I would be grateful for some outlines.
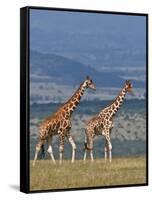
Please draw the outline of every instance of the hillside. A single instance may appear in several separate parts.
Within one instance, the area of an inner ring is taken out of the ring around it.
[[[39,81],[45,82],[45,81],[49,82],[53,82],[58,84],[69,85],[69,84],[73,86],[80,84],[81,81],[88,75],[93,79],[97,86],[108,87],[120,87],[123,83],[124,81],[120,76],[113,72],[100,72],[96,70],[90,66],[85,65],[77,61],[61,56],[53,54],[45,54],[38,52],[34,51],[30,51],[30,61],[31,77],[31,81],[34,82],[41,82]],[[140,87],[143,83],[139,81],[134,81],[135,86]]]

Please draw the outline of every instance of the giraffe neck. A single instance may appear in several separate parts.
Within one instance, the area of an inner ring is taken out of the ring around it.
[[[64,109],[65,109],[67,113],[71,115],[77,106],[80,101],[81,98],[84,93],[85,89],[86,91],[86,85],[85,87],[84,83],[82,83],[71,98],[64,104]]]
[[[114,101],[111,105],[107,107],[99,113],[99,117],[103,116],[103,114],[108,113],[110,118],[116,113],[122,104],[123,103],[126,92],[125,86],[119,93],[115,100]]]
[[[125,95],[126,95],[126,91],[125,86],[119,93],[118,95],[112,104],[111,104],[109,109],[112,111],[111,114],[111,116],[115,114],[117,112],[124,101]]]

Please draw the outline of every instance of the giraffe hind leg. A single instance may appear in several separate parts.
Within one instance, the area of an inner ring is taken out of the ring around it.
[[[88,148],[87,139],[86,135],[85,137],[84,148],[84,158],[83,156],[84,163],[86,161]],[[87,132],[87,131],[86,130],[86,132]]]
[[[87,143],[85,139],[84,146],[84,155],[83,160],[86,161],[87,153]]]
[[[106,143],[106,148],[104,149],[108,150],[109,156],[109,161],[111,164],[112,160],[112,146],[110,137],[109,133],[109,129],[105,129],[103,132],[104,137],[105,135]]]
[[[90,156],[90,158],[92,162],[94,161],[93,150],[93,138],[91,137],[86,146],[86,152],[88,149]]]
[[[33,162],[34,163],[32,164],[34,168],[35,164],[35,163],[38,157],[38,155],[42,147],[43,144],[44,146],[44,141],[42,139],[36,146],[35,154]]]
[[[92,162],[94,161],[93,152],[93,136],[91,136],[88,141],[88,149],[90,153],[90,158]]]
[[[84,146],[85,146],[84,151],[84,162],[86,160],[87,152],[88,150],[89,152],[91,161],[93,162],[94,161],[93,152],[93,132],[91,131],[90,133],[86,132],[87,133],[87,137],[86,135]]]
[[[90,158],[92,162],[94,161],[93,150],[93,149],[88,148],[86,149],[85,147],[84,151],[84,155],[83,160],[86,161],[87,153],[88,150],[90,154]]]

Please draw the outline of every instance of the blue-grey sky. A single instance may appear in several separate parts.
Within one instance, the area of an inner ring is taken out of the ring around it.
[[[110,66],[110,65],[125,66],[137,66],[141,67],[145,66],[146,54],[146,16],[124,15],[93,13],[75,12],[63,11],[47,10],[31,9],[30,14],[30,45],[31,49],[44,53],[52,53],[74,59],[89,65],[95,66],[95,68],[99,68],[99,63],[103,62],[103,65]],[[110,60],[114,60],[112,64]]]

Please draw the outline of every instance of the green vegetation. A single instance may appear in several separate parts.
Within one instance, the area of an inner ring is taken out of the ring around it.
[[[89,160],[84,163],[82,160],[78,160],[73,164],[68,160],[64,160],[60,167],[59,162],[54,166],[50,160],[38,160],[35,167],[32,167],[32,159],[30,162],[30,191],[36,190],[59,189],[86,187],[105,186],[119,185],[134,184],[142,184],[146,183],[146,161],[145,157],[135,157],[133,158],[114,158],[111,164],[107,162],[106,165],[103,159],[97,160],[92,164]]]
[[[113,102],[110,100],[101,100],[87,101],[83,100],[85,101],[81,101],[75,111],[75,114],[85,114],[94,115],[96,114],[102,109],[106,106],[111,104]],[[64,104],[60,103],[47,103],[43,104],[37,103],[33,103],[30,107],[30,118],[38,118],[38,117],[43,119],[43,118],[48,116],[52,114],[54,112],[62,105]],[[142,99],[142,100],[133,99],[131,100],[127,100],[121,107],[120,111],[118,111],[120,116],[121,113],[133,113],[131,114],[140,113],[146,113],[146,101]]]

